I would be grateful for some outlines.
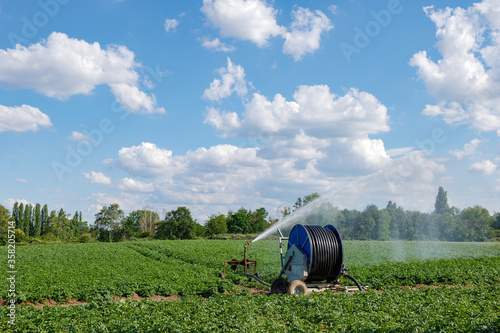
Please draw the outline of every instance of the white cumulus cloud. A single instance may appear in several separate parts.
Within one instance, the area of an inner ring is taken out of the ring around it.
[[[24,105],[15,107],[9,107],[0,105],[0,132],[9,131],[21,132],[30,131],[36,132],[42,127],[51,127],[52,125],[49,116],[40,111],[39,109],[28,105]]]
[[[155,188],[153,183],[146,183],[130,178],[127,177],[122,179],[118,182],[118,188],[124,191],[139,192],[153,192]]]
[[[167,33],[168,32],[172,30],[175,30],[179,24],[179,21],[175,19],[166,19],[164,23],[164,27]]]
[[[210,83],[210,87],[204,91],[203,98],[214,101],[220,101],[221,99],[229,97],[233,92],[240,96],[247,95],[249,85],[251,88],[251,83],[248,83],[245,78],[245,73],[243,67],[239,65],[234,65],[231,60],[227,57],[227,68],[222,67],[218,71],[221,77],[220,79],[215,79]]]
[[[350,89],[344,96],[338,96],[330,92],[329,86],[324,85],[300,86],[294,94],[295,101],[288,101],[278,93],[271,102],[268,98],[255,92],[252,100],[246,104],[244,113],[240,116],[234,112],[226,113],[211,109],[204,121],[209,124],[222,135],[231,136],[247,135],[256,137],[266,132],[277,134],[291,131],[295,133],[301,128],[307,133],[315,133],[316,137],[324,138],[341,137],[353,137],[389,131],[387,108],[382,104],[371,94],[354,89]]]
[[[422,114],[433,116],[440,116],[449,124],[469,123],[473,128],[485,131],[496,131],[500,137],[500,61],[498,57],[500,53],[500,13],[498,0],[484,0],[465,9],[460,7],[441,9],[430,7],[423,8],[427,15],[436,25],[437,47],[443,59],[434,62],[425,51],[420,51],[413,55],[409,63],[418,70],[418,75],[425,84],[428,91],[438,99],[439,103],[435,105],[427,105]]]
[[[97,85],[109,85],[121,105],[132,112],[164,112],[163,108],[156,108],[156,103],[154,95],[148,95],[138,89],[140,78],[136,70],[140,65],[134,61],[134,53],[123,46],[109,45],[103,50],[98,42],[90,44],[85,41],[72,38],[63,33],[53,32],[47,39],[27,47],[18,44],[14,49],[0,50],[0,85],[8,88],[31,89],[47,96],[63,100],[77,94],[90,95]],[[130,97],[123,96],[131,93]]]
[[[269,38],[283,34],[284,28],[278,25],[276,21],[276,10],[264,0],[204,0],[201,10],[206,16],[208,20],[212,25],[220,30],[221,37],[234,37],[243,40],[248,40],[255,43],[260,47],[265,46],[268,42]]]
[[[202,46],[207,49],[210,50],[214,51],[231,52],[235,50],[235,46],[229,46],[219,40],[219,38],[210,39],[206,37],[202,38]]]
[[[312,53],[320,47],[320,42],[321,34],[330,30],[333,29],[333,25],[323,12],[317,10],[314,12],[306,8],[299,7],[297,10],[292,11],[292,17],[291,30],[284,34],[286,40],[283,46],[283,53],[292,55],[296,61],[302,59],[303,56],[308,53]]]
[[[159,148],[153,143],[144,142],[138,146],[124,147],[120,149],[118,153],[119,161],[119,165],[130,173],[136,175],[148,177],[153,177],[161,175],[167,172],[171,168],[175,168],[175,162],[172,156],[172,151],[160,148]]]
[[[497,167],[494,163],[489,160],[483,160],[485,161],[477,162],[475,163],[470,166],[469,171],[476,173],[486,174],[487,175],[492,174],[496,171]]]
[[[71,136],[68,137],[68,140],[75,141],[87,141],[90,139],[85,135],[77,131],[73,131],[71,135]]]
[[[465,144],[462,150],[456,150],[450,151],[450,153],[460,160],[467,156],[473,155],[481,142],[482,141],[476,138]]]
[[[103,174],[105,173],[92,171],[89,173],[82,172],[82,173],[89,182],[93,184],[104,185],[109,185],[112,183],[111,178]]]

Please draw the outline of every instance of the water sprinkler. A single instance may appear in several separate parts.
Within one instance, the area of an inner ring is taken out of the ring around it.
[[[255,260],[251,260],[247,258],[247,247],[253,242],[251,241],[247,241],[244,246],[244,258],[245,259],[241,260],[234,259],[227,261],[224,262],[224,269],[223,273],[219,273],[219,277],[225,280],[226,268],[228,264],[232,270],[236,270],[239,266],[243,266],[244,274],[246,274],[254,277],[258,280],[260,280],[260,276],[258,272],[257,271],[257,261]],[[249,275],[248,270],[253,263],[254,267],[254,273]]]
[[[343,250],[341,238],[336,228],[331,225],[325,227],[296,224],[292,229],[288,238],[284,236],[278,228],[281,268],[278,277],[270,284],[263,282],[257,272],[256,261],[247,259],[246,252],[247,247],[251,242],[246,243],[244,249],[244,260],[237,260],[225,261],[224,272],[219,275],[224,278],[227,263],[235,271],[239,265],[244,265],[244,274],[271,288],[271,294],[308,294],[312,291],[334,290],[339,291],[365,291],[357,280],[348,274],[343,262]],[[340,277],[345,277],[354,282],[357,286],[340,286]],[[246,272],[252,262],[255,266],[253,274]],[[283,241],[288,241],[287,250],[283,255]]]

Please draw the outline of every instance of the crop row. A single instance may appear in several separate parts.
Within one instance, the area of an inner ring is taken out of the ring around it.
[[[467,331],[496,332],[500,331],[500,286],[461,288],[425,288],[418,290],[396,289],[380,293],[370,292],[350,294],[343,293],[339,294],[327,293],[301,297],[282,295],[261,296],[246,294],[233,296],[219,295],[207,299],[200,297],[184,297],[180,300],[161,302],[146,300],[139,302],[128,301],[116,304],[108,300],[70,307],[45,307],[40,310],[30,307],[21,307],[17,309],[18,324],[10,328],[15,332],[47,332],[51,331],[92,332],[237,332],[320,332],[324,331],[345,332],[389,331],[396,332],[424,332],[433,331],[462,332]],[[6,311],[4,306],[0,311],[1,329],[7,328],[4,319]]]
[[[190,241],[168,241],[112,243],[69,244],[17,247],[16,252],[17,279],[16,284],[17,301],[40,301],[46,299],[61,301],[71,298],[82,300],[107,297],[111,295],[126,296],[136,293],[141,296],[158,295],[210,295],[234,290],[236,284],[252,287],[262,287],[255,282],[249,283],[247,278],[238,272],[226,271],[227,280],[220,280],[218,274],[222,272],[224,260],[242,258],[244,241],[212,240],[194,240]],[[344,242],[345,261],[353,275],[363,284],[375,288],[385,288],[402,285],[432,284],[474,285],[500,283],[500,245],[481,243],[358,242]],[[264,281],[271,282],[280,270],[279,248],[276,241],[259,241],[248,246],[248,257],[258,261],[258,269]],[[439,257],[480,257],[475,259],[452,259],[424,260]],[[6,274],[8,270],[5,266],[0,270],[0,279],[6,284]],[[6,299],[7,288],[0,288],[0,299]],[[402,254],[399,258],[410,262],[386,262],[398,259],[392,253]],[[0,249],[0,255],[6,259],[6,247]],[[6,260],[0,264],[5,265]]]

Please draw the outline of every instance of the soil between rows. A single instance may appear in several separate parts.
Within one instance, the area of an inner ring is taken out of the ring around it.
[[[161,302],[162,301],[171,301],[180,300],[182,296],[176,295],[164,296],[158,295],[154,295],[146,297],[142,297],[135,293],[128,297],[121,297],[113,294],[110,299],[116,303],[131,300],[140,302],[145,299]],[[29,302],[23,302],[16,305],[31,306],[40,309],[45,306],[52,307],[56,306],[65,307],[89,304],[85,301],[79,301],[73,298],[71,298],[63,302],[59,302],[49,299],[37,303]],[[402,286],[399,288],[415,291],[417,291],[423,288],[429,288],[433,289],[444,288],[453,289],[458,287],[451,285],[431,285],[419,284],[414,286]],[[264,294],[266,295],[270,295],[270,291],[263,290],[241,286],[239,286],[240,292],[233,293],[225,292],[222,294],[230,296],[236,295],[245,292],[256,295]],[[0,299],[0,306],[6,306],[8,302],[4,299]],[[370,289],[370,291],[379,294],[384,292],[384,290],[378,290]],[[458,288],[470,289],[474,286],[462,286]],[[350,291],[350,293],[356,293],[359,291]]]

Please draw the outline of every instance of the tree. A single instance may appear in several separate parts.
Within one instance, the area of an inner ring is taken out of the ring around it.
[[[266,210],[266,209],[262,207],[258,209],[255,212],[249,211],[248,216],[248,231],[251,233],[258,233],[264,230],[265,230],[268,225],[266,219],[269,214]]]
[[[15,221],[14,220],[12,216],[11,216],[9,212],[4,206],[0,205],[0,245],[6,245],[8,240],[8,230],[9,222]]]
[[[29,235],[30,228],[32,204],[26,204],[24,209],[23,220],[23,228],[21,229],[27,237]]]
[[[439,187],[434,206],[435,208],[434,213],[437,214],[442,214],[449,211],[450,210],[447,199],[447,192],[443,187]]]
[[[15,201],[12,212],[12,217],[15,222],[15,225],[17,229],[19,226],[19,203]]]
[[[227,233],[228,231],[226,220],[226,216],[223,214],[215,215],[217,214],[212,214],[207,222],[206,221],[205,228],[205,235],[209,237],[219,234]]]
[[[310,202],[320,197],[320,195],[316,192],[313,193],[305,196],[302,198],[299,197],[293,207],[294,207],[294,210],[298,209],[301,207],[306,205]]]
[[[130,213],[122,222],[122,228],[127,238],[128,237],[139,237],[154,236],[157,224],[160,220],[158,213],[147,209],[137,210]]]
[[[157,233],[155,237],[159,239],[191,239],[194,235],[195,221],[192,219],[190,211],[185,207],[178,207],[177,209],[167,213],[164,220],[158,223]]]
[[[376,239],[377,230],[376,227],[376,222],[379,218],[380,213],[377,206],[372,204],[367,206],[361,215],[361,217],[358,221],[356,232],[356,239],[365,240]]]
[[[35,219],[34,227],[33,237],[40,237],[41,233],[41,206],[38,202],[35,207],[35,216],[34,221]]]
[[[489,213],[487,209],[479,206],[476,206],[472,208],[467,208],[462,211],[459,216],[460,220],[463,222],[465,229],[466,236],[465,241],[486,241],[491,237],[492,233],[491,226],[492,222],[492,218]]]
[[[138,227],[140,232],[144,235],[150,236],[154,236],[156,229],[157,224],[160,220],[160,218],[157,212],[155,212],[150,209],[144,209],[138,212],[140,212],[139,217],[140,215],[140,217],[138,221]]]
[[[47,204],[45,204],[42,209],[41,214],[41,233],[42,235],[45,233],[48,226],[49,211],[48,208]]]
[[[380,210],[379,213],[378,217],[376,220],[376,240],[385,241],[390,240],[391,238],[390,225],[391,220],[391,216],[389,212],[385,210]]]
[[[70,239],[71,235],[70,221],[68,218],[68,214],[61,208],[58,214],[57,219],[57,225],[56,234],[59,239],[67,240]]]
[[[19,206],[16,223],[16,228],[20,230],[24,230],[24,206],[22,202],[19,205]]]
[[[115,203],[109,206],[105,206],[95,215],[96,221],[95,219],[95,224],[100,231],[99,238],[100,236],[102,240],[101,234],[107,231],[108,241],[112,241],[112,231],[118,227],[119,223],[123,218],[124,214],[122,210],[119,208],[119,204]]]
[[[241,207],[236,213],[232,211],[228,212],[226,223],[227,223],[228,233],[238,233],[243,234],[248,233],[249,229],[248,223],[248,212],[245,208]]]
[[[53,235],[50,237],[55,237],[56,233],[56,229],[58,228],[57,213],[54,209],[48,215],[44,224],[45,224],[44,229],[45,227],[44,235],[49,235],[47,236]]]

